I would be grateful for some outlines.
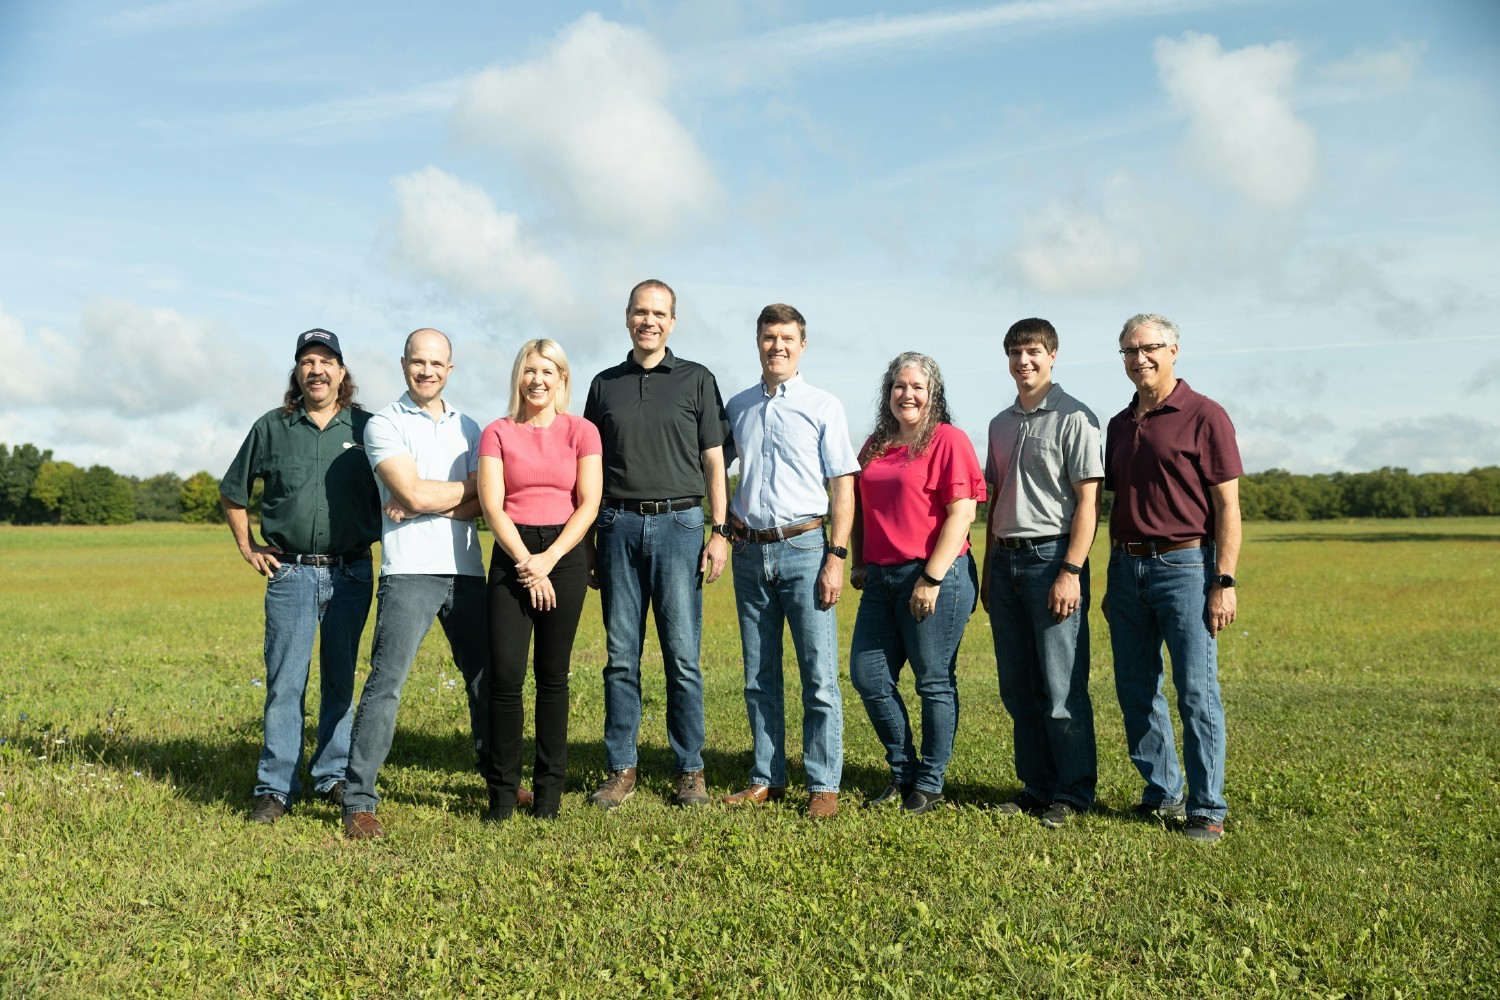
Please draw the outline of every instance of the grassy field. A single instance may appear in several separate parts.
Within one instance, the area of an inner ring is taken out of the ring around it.
[[[1093,683],[1101,760],[1100,809],[1060,832],[977,808],[1014,794],[1008,721],[996,695],[987,621],[978,610],[962,644],[960,734],[949,776],[950,808],[917,820],[858,808],[886,779],[880,748],[846,678],[845,812],[822,826],[800,818],[805,795],[756,812],[669,809],[663,685],[655,642],[648,643],[642,794],[610,817],[582,801],[601,771],[603,635],[592,596],[575,657],[569,794],[559,823],[478,824],[485,789],[468,765],[462,688],[439,637],[429,638],[408,685],[392,759],[382,775],[384,842],[345,843],[334,808],[310,802],[270,829],[244,823],[259,745],[261,589],[222,528],[0,529],[0,996],[1156,996],[1463,997],[1500,995],[1500,805],[1500,519],[1250,526],[1240,572],[1241,617],[1220,648],[1229,730],[1227,837],[1210,849],[1126,817],[1141,788],[1125,753],[1103,623],[1094,609]],[[710,791],[726,793],[744,782],[747,743],[731,582],[708,588],[704,650]],[[1102,545],[1093,560],[1098,598],[1104,569]],[[842,604],[845,643],[856,605]]]

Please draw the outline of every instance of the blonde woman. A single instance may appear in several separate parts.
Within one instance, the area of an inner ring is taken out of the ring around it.
[[[537,338],[523,344],[514,363],[509,414],[487,426],[481,438],[478,479],[482,510],[496,540],[488,580],[491,669],[489,710],[491,739],[486,777],[490,801],[486,821],[504,821],[515,811],[520,778],[524,716],[521,694],[534,633],[536,690],[535,721],[534,814],[541,819],[557,817],[566,773],[569,660],[588,584],[583,541],[595,521],[602,493],[601,445],[598,430],[588,420],[568,413],[571,380],[566,354],[554,340]]]

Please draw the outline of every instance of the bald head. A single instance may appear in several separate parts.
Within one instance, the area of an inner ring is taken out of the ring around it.
[[[451,363],[452,357],[451,340],[442,332],[432,328],[421,328],[410,333],[406,339],[403,349],[403,359],[410,359],[416,357],[430,357],[439,356],[444,362]]]

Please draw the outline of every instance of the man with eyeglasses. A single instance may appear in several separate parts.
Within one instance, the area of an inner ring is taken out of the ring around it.
[[[1152,820],[1187,819],[1186,837],[1209,844],[1220,839],[1227,808],[1224,797],[1225,721],[1217,674],[1217,634],[1236,619],[1235,569],[1242,541],[1237,482],[1243,471],[1232,422],[1223,408],[1174,375],[1180,331],[1171,321],[1157,314],[1138,314],[1127,321],[1118,339],[1126,373],[1137,390],[1131,404],[1110,421],[1106,434],[1104,487],[1115,494],[1110,522],[1111,552],[1104,609],[1111,631],[1116,691],[1122,710],[1130,755],[1146,784],[1137,814]],[[1183,763],[1179,766],[1163,686],[1163,642],[1169,652],[1184,735]]]

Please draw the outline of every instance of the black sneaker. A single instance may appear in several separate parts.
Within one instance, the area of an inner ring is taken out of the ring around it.
[[[895,783],[891,783],[877,796],[868,802],[867,806],[871,808],[899,805],[910,795],[913,789],[914,785],[899,785]]]
[[[1061,800],[1055,800],[1045,809],[1040,818],[1042,825],[1052,829],[1057,829],[1067,825],[1071,818],[1077,815],[1082,811],[1075,805],[1069,802]]]
[[[921,815],[933,810],[944,801],[942,793],[929,792],[914,787],[903,803],[903,809],[909,815]]]
[[[324,801],[341,808],[344,803],[344,795],[347,783],[343,780],[339,780],[323,791],[318,793],[318,797]]]
[[[1135,807],[1134,814],[1139,819],[1147,821],[1165,822],[1170,819],[1180,821],[1186,819],[1186,812],[1185,799],[1179,799],[1174,802],[1165,802],[1157,804],[1142,802]]]
[[[276,795],[268,793],[259,797],[246,820],[251,823],[272,824],[287,813],[288,809],[284,802]]]
[[[1187,838],[1193,841],[1203,843],[1216,843],[1223,837],[1223,826],[1221,821],[1208,816],[1194,815],[1188,818],[1184,833]]]
[[[1012,799],[994,807],[994,811],[1004,815],[1025,815],[1035,817],[1040,817],[1048,806],[1028,792],[1023,790]]]

